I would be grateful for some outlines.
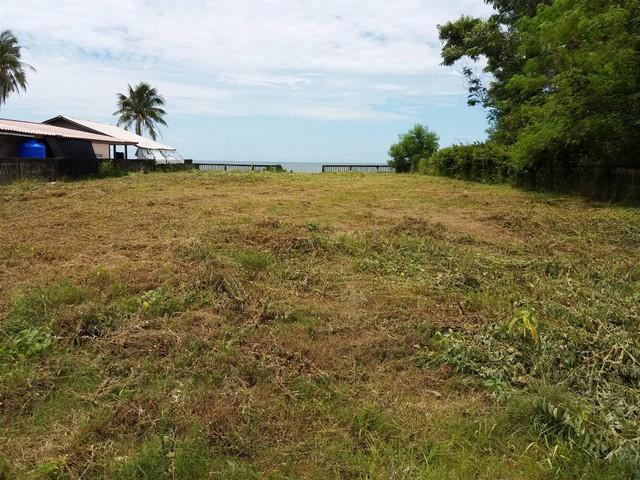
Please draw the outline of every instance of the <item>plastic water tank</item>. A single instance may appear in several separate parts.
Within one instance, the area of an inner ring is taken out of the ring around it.
[[[44,144],[34,139],[29,139],[20,144],[18,151],[18,156],[24,158],[46,158],[46,149]]]

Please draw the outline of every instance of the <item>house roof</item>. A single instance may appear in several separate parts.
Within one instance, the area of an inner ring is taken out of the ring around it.
[[[133,143],[140,148],[156,150],[167,150],[174,151],[177,149],[135,134],[116,126],[92,121],[78,119],[62,115],[49,119],[42,123],[49,123],[58,120],[65,120],[93,132],[100,134],[127,140]]]
[[[82,131],[49,125],[33,122],[22,121],[6,119],[0,119],[0,134],[3,133],[17,135],[27,135],[37,137],[59,137],[63,138],[85,140],[99,143],[114,144],[135,144],[135,142],[118,137],[116,138],[102,134]]]

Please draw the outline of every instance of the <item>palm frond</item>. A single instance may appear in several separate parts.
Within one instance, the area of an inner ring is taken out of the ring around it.
[[[0,105],[6,102],[7,98],[12,93],[20,93],[21,90],[26,92],[27,84],[26,70],[36,71],[33,67],[21,61],[21,51],[22,47],[18,44],[17,38],[9,31],[4,31],[0,33]]]
[[[133,87],[129,84],[127,94],[117,93],[117,109],[113,114],[118,117],[118,125],[123,126],[126,130],[139,125],[141,130],[146,131],[152,139],[156,139],[159,132],[159,126],[168,126],[163,117],[166,115],[166,111],[162,108],[165,104],[164,98],[158,94],[157,90],[145,82],[141,82]]]

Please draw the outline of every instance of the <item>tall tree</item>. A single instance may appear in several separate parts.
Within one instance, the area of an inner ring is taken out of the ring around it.
[[[487,20],[465,16],[439,27],[440,38],[444,43],[442,51],[443,64],[450,66],[464,57],[477,61],[483,58],[487,61],[484,70],[492,76],[491,84],[486,87],[470,68],[463,69],[469,84],[468,105],[482,104],[488,111],[488,116],[492,126],[492,135],[507,143],[513,141],[504,119],[510,110],[512,98],[506,90],[506,82],[523,68],[524,58],[519,54],[520,40],[519,22],[523,18],[534,15],[541,6],[551,4],[554,0],[484,0],[493,7],[495,12]]]
[[[3,31],[0,35],[0,107],[5,103],[10,94],[21,90],[26,91],[27,82],[26,69],[36,70],[29,65],[21,61],[21,47],[18,43],[18,41],[11,31]]]
[[[465,73],[469,80],[469,104],[481,103],[487,108],[492,125],[491,139],[511,147],[516,175],[541,187],[572,188],[571,183],[588,182],[595,187],[605,184],[610,173],[615,167],[640,167],[637,153],[640,149],[640,0],[486,0],[496,11],[486,20],[464,17],[439,27],[443,44],[442,56],[444,65],[451,65],[463,57],[486,60],[485,70],[492,75],[492,82],[486,86],[466,68]]]
[[[518,53],[524,59],[522,71],[511,77],[505,85],[512,104],[507,118],[517,126],[514,152],[522,167],[539,172],[544,168],[550,172],[558,166],[564,169],[586,171],[608,169],[621,166],[638,168],[640,164],[638,153],[640,149],[640,0],[615,1],[591,0],[557,0],[551,5],[540,9],[536,15],[522,19],[519,23],[521,43]]]
[[[399,141],[391,146],[388,153],[390,158],[389,165],[395,169],[398,173],[413,171],[417,171],[421,160],[429,159],[439,148],[439,136],[423,125],[417,124],[406,133],[399,136]]]
[[[148,83],[142,82],[134,87],[128,86],[128,95],[118,93],[118,110],[113,114],[118,116],[118,125],[128,129],[135,125],[135,133],[140,136],[146,130],[153,140],[157,138],[159,126],[168,126],[163,118],[166,114],[164,109],[165,101],[163,97],[159,95],[156,89],[151,87]]]

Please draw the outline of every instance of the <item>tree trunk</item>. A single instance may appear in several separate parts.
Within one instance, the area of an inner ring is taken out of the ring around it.
[[[140,116],[139,115],[136,119],[136,126],[135,130],[137,135],[141,136],[142,134],[142,120]]]

